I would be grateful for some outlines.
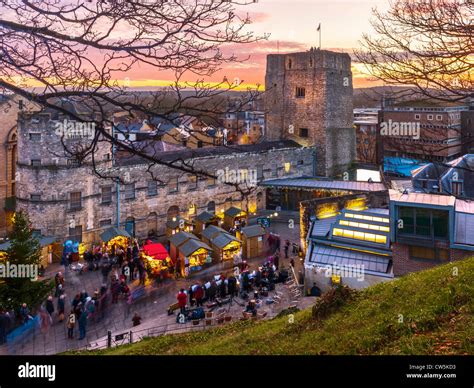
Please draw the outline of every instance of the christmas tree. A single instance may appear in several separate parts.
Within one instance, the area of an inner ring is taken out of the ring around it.
[[[39,281],[37,278],[41,261],[41,247],[38,240],[33,234],[27,214],[23,212],[18,212],[14,214],[13,230],[10,236],[10,244],[7,250],[6,258],[0,263],[0,308],[13,309],[18,311],[22,303],[26,303],[31,308],[35,307],[41,302],[52,289],[52,281]]]

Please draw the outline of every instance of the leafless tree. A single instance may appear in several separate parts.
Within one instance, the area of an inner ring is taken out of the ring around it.
[[[474,2],[470,0],[392,0],[388,11],[385,14],[374,8],[371,23],[376,33],[374,36],[364,35],[362,41],[362,49],[355,52],[358,60],[364,64],[369,74],[389,85],[408,85],[412,93],[421,93],[427,97],[445,101],[462,101],[474,96],[474,80],[473,76],[474,58]]]
[[[182,173],[213,177],[213,172],[195,168],[191,160],[162,158],[157,154],[151,154],[131,141],[118,140],[111,129],[116,123],[112,115],[125,113],[131,121],[146,118],[160,118],[182,126],[182,116],[191,115],[203,120],[214,118],[227,109],[228,92],[237,89],[245,80],[230,81],[225,78],[217,84],[208,82],[223,66],[246,60],[232,53],[239,45],[253,43],[265,38],[247,30],[251,20],[243,8],[254,1],[248,0],[72,0],[68,1],[50,0],[0,0],[0,89],[20,95],[46,109],[51,109],[78,121],[92,121],[95,125],[95,134],[89,142],[69,146],[67,141],[63,142],[66,155],[76,157],[80,163],[90,163],[95,173],[107,178],[121,179],[97,168],[97,155],[100,147],[108,146],[143,158],[150,166],[163,165]],[[158,74],[173,75],[172,84],[157,91],[145,93],[130,89],[128,75],[142,68],[153,69]],[[242,95],[242,106],[257,95],[259,91],[249,90]],[[87,115],[78,114],[65,106],[64,99],[81,108]],[[184,128],[192,138],[197,135],[184,123]],[[243,188],[235,186],[241,193]]]

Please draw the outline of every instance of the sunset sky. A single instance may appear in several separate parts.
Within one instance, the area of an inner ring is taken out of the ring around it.
[[[352,52],[353,48],[359,47],[359,41],[363,33],[370,33],[372,30],[370,22],[372,8],[376,7],[381,10],[388,10],[389,0],[258,0],[258,3],[239,8],[244,12],[248,12],[253,22],[248,28],[259,36],[267,33],[271,35],[268,41],[245,45],[240,45],[230,48],[231,51],[243,58],[250,56],[249,60],[244,63],[226,68],[215,76],[216,80],[221,79],[223,75],[232,80],[237,77],[247,84],[264,84],[264,79],[267,53],[277,53],[277,47],[279,42],[280,53],[286,52],[307,50],[312,46],[317,47],[319,40],[317,29],[318,23],[322,24],[322,48],[331,50]],[[156,70],[150,68],[150,73],[143,68],[139,75],[130,74],[130,86],[162,85],[164,77],[157,77]],[[354,64],[353,68],[354,82],[355,87],[377,86],[361,73],[362,67]]]

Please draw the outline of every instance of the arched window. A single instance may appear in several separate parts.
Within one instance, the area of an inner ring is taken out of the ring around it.
[[[172,206],[168,209],[167,214],[167,220],[169,221],[173,219],[174,218],[179,216],[179,207],[177,206]]]

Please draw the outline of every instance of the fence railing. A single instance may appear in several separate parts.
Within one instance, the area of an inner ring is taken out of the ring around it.
[[[186,333],[196,331],[202,331],[214,327],[218,327],[230,322],[231,322],[233,317],[230,320],[228,314],[226,319],[225,312],[224,315],[220,314],[211,318],[205,318],[198,320],[199,324],[195,324],[191,321],[184,323],[170,323],[139,330],[131,330],[113,334],[110,330],[108,332],[106,337],[97,341],[92,342],[81,348],[78,350],[99,350],[138,342],[147,337],[156,337],[161,335]]]

